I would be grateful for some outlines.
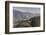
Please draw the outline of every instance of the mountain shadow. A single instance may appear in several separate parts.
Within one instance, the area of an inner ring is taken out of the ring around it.
[[[32,20],[32,27],[40,27],[40,16],[37,16],[30,19],[31,22]]]

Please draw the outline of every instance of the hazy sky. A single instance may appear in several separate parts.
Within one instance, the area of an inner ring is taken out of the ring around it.
[[[28,7],[13,7],[14,10],[17,10],[21,12],[25,12],[36,13],[40,13],[40,8]]]

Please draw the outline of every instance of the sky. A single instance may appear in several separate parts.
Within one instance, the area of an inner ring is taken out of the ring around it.
[[[30,7],[13,7],[14,10],[17,10],[21,12],[25,12],[34,13],[38,13],[39,15],[40,11],[40,8]]]

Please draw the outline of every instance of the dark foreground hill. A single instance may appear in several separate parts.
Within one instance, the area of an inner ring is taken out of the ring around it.
[[[16,27],[39,27],[40,25],[40,16],[37,16],[33,17],[28,20],[23,20],[15,22],[14,26],[13,24],[14,29]]]
[[[32,20],[32,27],[39,27],[40,25],[40,16],[37,16],[30,19],[31,22]]]

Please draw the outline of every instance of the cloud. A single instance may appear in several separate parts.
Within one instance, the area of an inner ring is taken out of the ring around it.
[[[13,7],[13,10],[17,10],[21,12],[25,12],[36,13],[40,13],[40,8],[30,7]]]

